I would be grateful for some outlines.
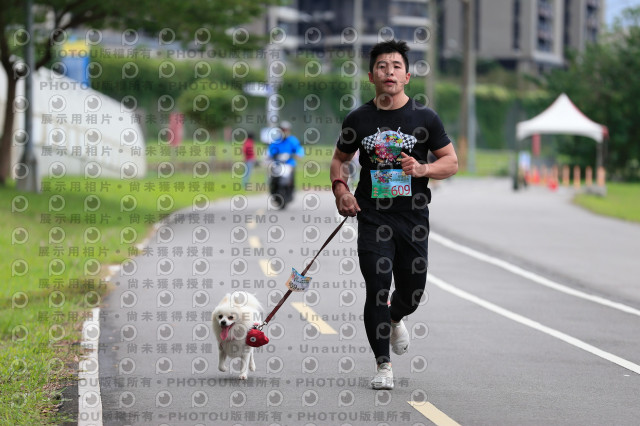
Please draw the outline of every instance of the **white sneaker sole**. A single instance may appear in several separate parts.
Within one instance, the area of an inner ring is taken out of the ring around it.
[[[386,378],[383,380],[376,380],[376,378],[375,378],[371,381],[371,385],[372,389],[377,390],[392,390],[394,387],[393,379],[391,378]]]
[[[401,338],[391,344],[393,353],[397,355],[401,355],[405,354],[408,350],[410,342],[409,337],[408,331],[405,326],[404,321],[401,326],[397,326],[404,329],[403,338]]]
[[[393,353],[397,355],[402,355],[406,353],[408,351],[409,345],[393,345],[392,348]]]

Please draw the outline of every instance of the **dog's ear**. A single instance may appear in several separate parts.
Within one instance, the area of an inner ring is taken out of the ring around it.
[[[220,304],[223,305],[229,305],[230,303],[230,295],[228,292],[221,301]]]
[[[247,293],[243,291],[236,291],[231,295],[232,299],[233,306],[243,307],[246,306],[249,300],[249,297]]]

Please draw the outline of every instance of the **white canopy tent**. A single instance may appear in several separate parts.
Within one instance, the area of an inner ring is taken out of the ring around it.
[[[569,134],[585,136],[595,140],[601,143],[608,132],[606,127],[591,120],[586,116],[576,107],[565,93],[562,93],[548,108],[534,118],[524,121],[518,123],[516,127],[516,133],[518,141],[534,134]]]
[[[597,165],[602,166],[602,144],[605,138],[608,137],[608,130],[606,126],[594,122],[581,112],[573,103],[565,93],[562,93],[548,108],[538,115],[528,120],[517,123],[516,128],[516,134],[518,141],[535,134],[563,134],[578,135],[588,137],[596,141],[599,145],[597,150],[598,154]]]

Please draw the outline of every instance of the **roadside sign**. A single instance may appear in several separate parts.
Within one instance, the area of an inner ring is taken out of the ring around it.
[[[250,82],[252,83],[247,83],[243,85],[243,92],[251,96],[267,97],[274,93],[271,87],[268,83],[258,82]]]

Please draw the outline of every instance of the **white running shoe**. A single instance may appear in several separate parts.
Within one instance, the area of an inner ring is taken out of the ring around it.
[[[371,385],[373,389],[378,390],[390,390],[394,388],[392,368],[390,363],[383,363],[377,366],[377,373],[375,377],[371,380]]]
[[[405,325],[402,319],[400,322],[396,323],[391,322],[391,331],[390,342],[392,347],[392,351],[397,355],[401,355],[407,352],[409,347],[410,341],[410,337]]]

